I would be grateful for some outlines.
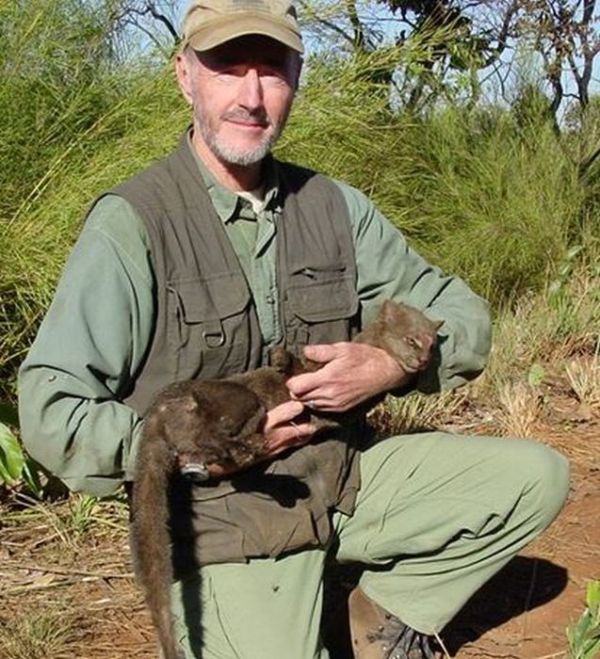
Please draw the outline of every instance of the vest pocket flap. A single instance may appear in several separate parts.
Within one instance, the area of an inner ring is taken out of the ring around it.
[[[295,314],[302,320],[309,323],[315,323],[351,317],[357,313],[359,305],[359,300],[350,277],[346,276],[324,281],[314,281],[300,285],[292,284],[287,292],[289,305]]]
[[[250,293],[243,275],[234,273],[216,275],[209,278],[172,282],[169,286],[176,292],[179,302],[179,306],[184,320],[188,323],[198,323],[226,318],[241,313],[248,305],[250,298]]]

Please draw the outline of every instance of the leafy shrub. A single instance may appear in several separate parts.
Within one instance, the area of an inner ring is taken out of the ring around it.
[[[586,607],[582,615],[576,623],[568,627],[567,632],[568,644],[569,648],[568,659],[594,659],[600,655],[600,581],[592,581],[588,583],[586,591]]]

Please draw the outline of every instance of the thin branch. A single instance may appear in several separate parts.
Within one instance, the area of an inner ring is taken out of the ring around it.
[[[365,37],[363,25],[362,25],[358,16],[354,0],[346,0],[346,7],[349,19],[354,31],[353,45],[355,49],[363,51],[365,50]]]
[[[514,0],[510,7],[508,8],[503,21],[501,29],[497,37],[497,42],[498,44],[493,53],[489,58],[485,60],[482,69],[490,65],[494,62],[498,60],[503,53],[507,45],[509,33],[513,17],[517,12],[519,7],[518,4],[519,0]]]
[[[124,20],[128,22],[141,30],[146,34],[152,38],[155,43],[158,43],[158,39],[154,36],[150,30],[144,27],[138,22],[132,19],[131,16],[134,15],[145,17],[149,14],[156,20],[165,26],[173,39],[175,44],[179,44],[180,37],[172,22],[162,13],[157,10],[153,2],[147,1],[142,9],[132,6],[125,6],[123,10],[116,16],[116,20]]]
[[[16,569],[25,570],[70,576],[74,575],[88,577],[93,577],[103,579],[120,579],[124,578],[129,579],[135,578],[133,573],[106,573],[89,571],[74,569],[69,569],[56,567],[40,566],[26,563],[16,564]]]
[[[141,24],[133,18],[126,18],[125,21],[148,36],[151,41],[161,50],[163,50],[164,46],[153,32]]]
[[[592,19],[595,6],[595,0],[584,0],[584,7],[582,19],[582,24],[587,27]]]
[[[350,35],[344,30],[336,24],[324,18],[318,17],[312,13],[311,15],[314,19],[318,23],[337,33],[343,37],[347,41],[352,45],[354,45],[354,38]],[[310,8],[307,2],[300,0],[300,3],[303,8],[310,12]]]
[[[167,29],[173,38],[176,44],[178,44],[180,40],[180,37],[172,22],[162,13],[157,10],[154,2],[147,1],[146,5],[153,18],[162,23]]]

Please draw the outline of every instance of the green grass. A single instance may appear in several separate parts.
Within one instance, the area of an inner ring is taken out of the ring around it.
[[[21,615],[6,622],[0,621],[0,644],[3,659],[46,659],[50,656],[54,659],[67,659],[72,656],[71,651],[73,641],[77,638],[78,634],[73,616],[65,615],[65,610],[45,611],[33,610],[35,611],[23,611]]]
[[[354,61],[329,57],[307,62],[305,79],[277,154],[348,181],[373,198],[379,207],[429,260],[466,279],[474,289],[492,300],[496,309],[519,308],[535,293],[549,294],[551,282],[559,287],[552,300],[562,319],[554,331],[568,337],[579,320],[572,298],[561,293],[573,273],[597,261],[600,188],[600,161],[589,167],[584,178],[578,175],[577,161],[592,154],[600,141],[600,111],[593,103],[591,113],[560,138],[535,107],[516,110],[488,106],[465,108],[458,103],[436,107],[418,116],[390,108],[388,90],[372,82],[370,72],[403,62],[396,51],[388,50]],[[8,400],[14,400],[15,373],[30,344],[91,202],[96,196],[170,150],[189,121],[189,109],[179,95],[170,65],[158,66],[155,58],[121,62],[111,43],[111,20],[77,0],[42,0],[38,3],[2,4],[0,43],[0,66],[10,74],[0,79],[0,106],[6,119],[0,128],[0,254],[0,388]]]

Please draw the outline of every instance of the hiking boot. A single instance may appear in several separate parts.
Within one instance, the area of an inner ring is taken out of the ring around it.
[[[360,587],[356,587],[351,593],[348,600],[352,645],[355,659],[435,659],[435,655],[430,643],[430,637],[417,631],[406,625],[398,618],[378,605],[365,594]]]

